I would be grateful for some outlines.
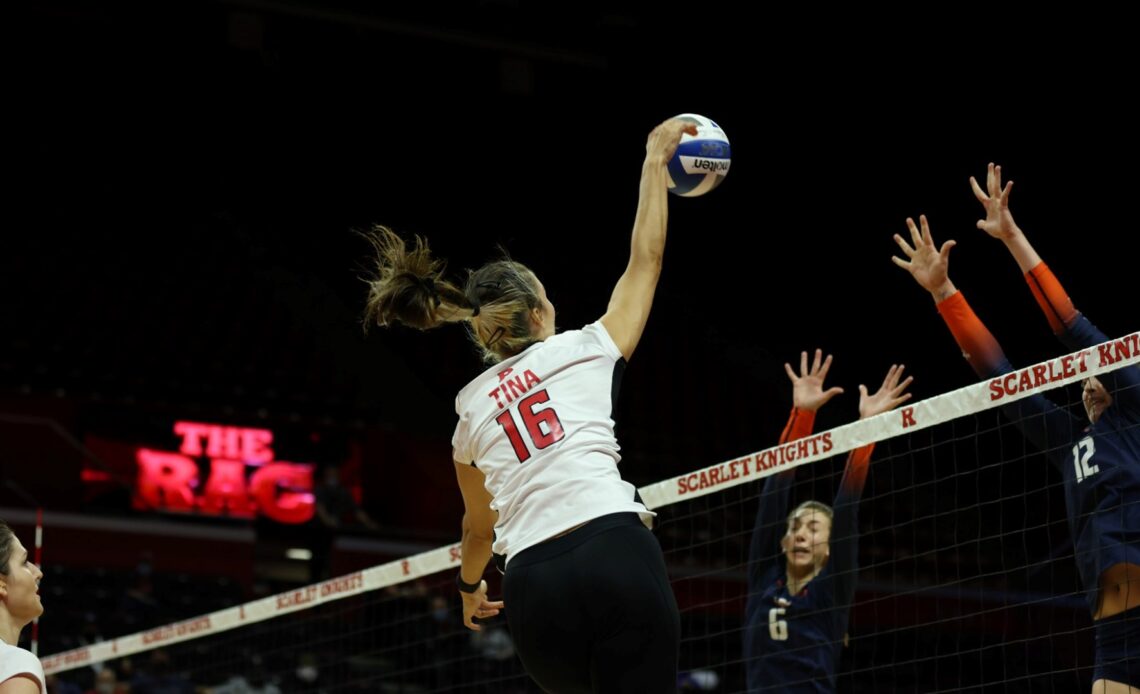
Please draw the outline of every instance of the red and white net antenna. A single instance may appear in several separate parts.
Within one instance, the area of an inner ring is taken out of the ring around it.
[[[37,507],[36,516],[36,522],[34,546],[34,563],[42,570],[42,556],[43,512],[42,507]],[[38,655],[38,637],[39,617],[37,616],[33,621],[30,648],[33,655]]]

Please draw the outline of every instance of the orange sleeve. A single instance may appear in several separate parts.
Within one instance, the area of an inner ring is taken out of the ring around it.
[[[1035,299],[1046,317],[1054,333],[1059,336],[1075,321],[1079,314],[1060,282],[1045,263],[1041,262],[1025,274],[1025,278]]]
[[[841,494],[856,499],[860,498],[866,479],[868,470],[875,444],[871,443],[856,449],[850,453],[841,486]],[[836,505],[841,502],[837,499]]]
[[[788,421],[779,439],[779,444],[782,444],[800,439],[810,435],[813,429],[815,415],[814,411],[805,410],[793,407]]]
[[[973,311],[961,292],[958,292],[937,304],[937,308],[967,360],[979,376],[989,376],[996,365],[1005,361],[1004,353],[994,337]]]

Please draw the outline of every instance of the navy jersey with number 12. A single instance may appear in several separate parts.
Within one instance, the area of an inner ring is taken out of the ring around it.
[[[1114,397],[1113,405],[1105,409],[1095,424],[1074,416],[1039,393],[1002,407],[1004,412],[1030,441],[1043,451],[1062,476],[1076,562],[1090,614],[1097,613],[1101,573],[1120,563],[1140,565],[1140,369],[1129,365],[1098,377]],[[1025,278],[1055,334],[1069,350],[1074,352],[1106,342],[1110,339],[1079,313],[1044,261],[1027,272]],[[975,314],[960,291],[939,303],[938,309],[977,375],[991,379],[1014,371],[996,339]],[[1112,347],[1129,354],[1140,347],[1126,341]]]

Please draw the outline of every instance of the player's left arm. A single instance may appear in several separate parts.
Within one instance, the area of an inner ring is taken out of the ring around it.
[[[1078,311],[1058,279],[1044,262],[1040,262],[1024,275],[1035,299],[1048,321],[1054,333],[1067,349],[1074,352],[1107,342],[1111,339]],[[1098,376],[1108,390],[1114,394],[1120,404],[1140,413],[1140,367],[1133,366],[1120,368]],[[1135,349],[1135,344],[1127,344],[1126,351],[1130,353]]]
[[[870,444],[852,451],[849,455],[843,478],[833,506],[834,517],[832,521],[829,564],[837,587],[837,599],[848,605],[852,601],[857,577],[858,532],[858,506],[865,484],[874,445]],[[903,379],[904,365],[891,365],[878,391],[870,395],[865,385],[860,385],[860,419],[865,419],[891,410],[910,399],[912,394],[905,391],[914,379],[909,376]]]
[[[485,488],[485,475],[474,466],[455,461],[456,474],[465,506],[465,511],[462,526],[460,579],[466,584],[476,584],[480,587],[472,593],[460,591],[463,602],[463,618],[465,626],[477,632],[482,628],[473,622],[473,618],[487,618],[497,615],[504,605],[502,601],[487,601],[487,583],[481,578],[491,558],[495,524],[497,520],[497,513],[491,508],[492,496]]]
[[[969,181],[975,196],[985,209],[986,218],[977,221],[976,226],[992,237],[1002,241],[1018,265],[1038,305],[1056,336],[1070,351],[1074,352],[1106,342],[1110,339],[1078,311],[1057,277],[1042,259],[1024,232],[1016,223],[1009,208],[1009,200],[1014,181],[1008,181],[1003,187],[1001,167],[990,163],[987,168],[986,186],[985,190],[972,176]],[[1121,403],[1134,409],[1140,409],[1140,368],[1126,367],[1100,377],[1109,390],[1116,393]]]

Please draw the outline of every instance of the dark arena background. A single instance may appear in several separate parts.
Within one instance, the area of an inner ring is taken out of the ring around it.
[[[0,515],[30,549],[42,510],[43,615],[33,636],[57,692],[81,692],[115,678],[120,691],[536,691],[519,666],[504,620],[476,638],[462,628],[452,568],[194,640],[202,615],[267,599],[284,608],[361,584],[360,571],[456,543],[463,510],[449,454],[456,392],[483,369],[461,330],[362,329],[370,247],[355,233],[377,223],[427,238],[457,276],[505,250],[537,272],[567,330],[599,318],[626,263],[646,134],[664,118],[689,111],[716,119],[732,141],[733,166],[723,186],[698,199],[671,197],[665,266],[649,325],[625,376],[615,414],[624,478],[640,487],[774,446],[792,402],[783,364],[818,346],[836,357],[828,382],[847,391],[819,413],[817,432],[856,420],[859,383],[876,388],[891,363],[905,363],[917,402],[976,382],[927,295],[890,260],[907,216],[928,215],[936,240],[957,239],[950,273],[1018,367],[1063,355],[1006,250],[973,226],[983,214],[967,183],[993,160],[1014,180],[1013,214],[1084,313],[1114,339],[1138,330],[1135,193],[1140,178],[1133,48],[1118,17],[1047,17],[1050,27],[978,17],[938,18],[828,14],[820,8],[735,10],[704,4],[472,2],[385,3],[301,0],[94,4],[48,0],[9,9],[5,222],[0,254]],[[878,445],[861,507],[860,581],[838,691],[1089,691],[1092,663],[1091,621],[1080,595],[1059,475],[992,409]],[[659,532],[682,613],[682,689],[744,691],[741,639],[746,552],[760,484],[753,482],[663,509]],[[800,467],[796,498],[832,498],[842,457]],[[340,477],[342,522],[329,529],[314,516],[313,494],[332,469]],[[48,658],[141,632],[145,648],[121,658]],[[1080,413],[1077,385],[1048,394]],[[181,496],[154,480],[175,469]]]

